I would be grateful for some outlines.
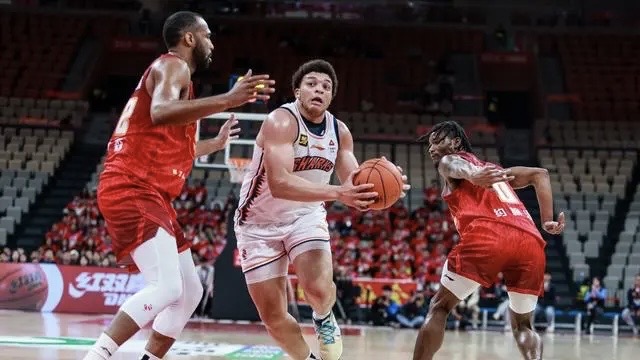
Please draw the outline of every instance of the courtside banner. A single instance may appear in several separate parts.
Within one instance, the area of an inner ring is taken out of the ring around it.
[[[115,314],[122,303],[129,297],[144,287],[144,280],[141,274],[129,274],[126,269],[114,268],[70,266],[52,264],[10,263],[0,263],[0,309],[28,310],[32,311],[109,314]]]

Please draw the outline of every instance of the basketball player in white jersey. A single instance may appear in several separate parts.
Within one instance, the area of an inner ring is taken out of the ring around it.
[[[289,261],[293,261],[300,284],[312,309],[315,328],[319,340],[320,358],[324,360],[338,360],[342,353],[341,333],[331,310],[335,302],[336,290],[332,278],[332,260],[324,201],[340,201],[349,206],[366,210],[377,194],[371,190],[372,184],[352,185],[352,177],[357,172],[358,162],[353,153],[353,141],[351,133],[344,123],[336,119],[327,109],[336,93],[338,82],[332,65],[323,60],[313,60],[300,66],[293,76],[292,85],[296,100],[283,105],[269,114],[258,135],[251,165],[242,185],[238,210],[235,217],[235,228],[242,267],[250,294],[270,335],[293,360],[316,359],[302,335],[301,329],[295,320],[287,311],[286,279]],[[342,186],[328,185],[334,168]]]

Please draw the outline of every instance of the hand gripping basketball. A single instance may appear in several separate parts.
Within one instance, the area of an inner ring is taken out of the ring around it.
[[[363,163],[359,168],[360,171],[356,174],[353,181],[355,185],[370,183],[374,185],[373,190],[379,194],[369,208],[376,210],[380,210],[388,208],[394,204],[398,199],[402,198],[407,194],[404,192],[410,190],[410,185],[406,183],[408,178],[403,174],[401,168],[388,161],[384,156],[380,158],[371,159]]]
[[[378,196],[378,192],[371,191],[374,185],[369,183],[356,185],[353,182],[354,177],[359,173],[360,167],[352,172],[344,183],[340,187],[338,191],[338,200],[344,204],[362,211],[368,210],[369,206],[374,203],[374,199]]]

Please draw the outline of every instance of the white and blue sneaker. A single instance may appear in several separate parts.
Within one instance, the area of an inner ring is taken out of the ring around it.
[[[322,319],[313,318],[314,326],[319,342],[320,358],[323,360],[339,360],[342,354],[343,348],[340,329],[333,313],[330,313],[329,315]]]

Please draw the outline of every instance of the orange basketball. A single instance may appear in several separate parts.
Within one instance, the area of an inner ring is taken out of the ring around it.
[[[25,264],[2,264],[2,274],[0,274],[0,309],[29,310],[40,310],[44,304],[48,295],[48,286],[46,276],[39,265],[35,264],[23,263]]]
[[[376,200],[370,207],[371,209],[380,210],[388,208],[394,204],[400,197],[402,193],[403,182],[401,173],[395,165],[386,159],[378,158],[374,158],[366,161],[359,166],[360,171],[354,176],[353,181],[354,185],[370,183],[375,185],[372,191],[378,192],[378,196]]]

